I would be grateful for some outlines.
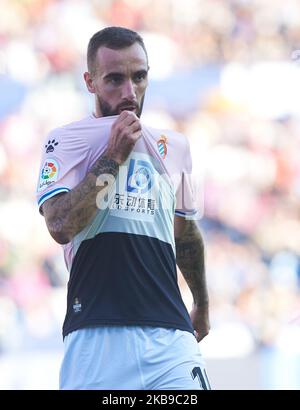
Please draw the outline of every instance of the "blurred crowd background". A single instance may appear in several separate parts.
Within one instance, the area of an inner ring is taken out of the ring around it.
[[[218,388],[300,389],[300,160],[300,65],[291,59],[292,52],[300,47],[300,0],[0,0],[0,389],[57,388],[58,367],[62,349],[61,327],[65,312],[67,273],[60,248],[50,237],[34,200],[43,140],[51,129],[86,116],[93,108],[93,100],[85,88],[82,74],[86,69],[85,57],[88,40],[95,32],[108,25],[120,25],[139,31],[144,37],[150,60],[150,81],[142,119],[153,126],[177,129],[189,137],[195,165],[204,176],[204,212],[200,224],[206,242],[206,257],[211,309],[211,333],[200,345],[211,372],[212,385]],[[191,306],[190,294],[179,272],[180,290],[187,305]]]

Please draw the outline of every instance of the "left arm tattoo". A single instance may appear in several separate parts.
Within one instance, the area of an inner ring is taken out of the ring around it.
[[[205,269],[204,246],[203,240],[200,231],[195,222],[186,220],[183,232],[178,238],[175,238],[176,248],[176,261],[192,293],[195,305],[200,306],[208,305],[208,294],[206,280]]]

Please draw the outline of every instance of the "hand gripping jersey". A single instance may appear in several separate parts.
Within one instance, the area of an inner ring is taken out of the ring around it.
[[[67,244],[63,245],[65,261],[70,274],[68,285],[67,310],[63,328],[63,337],[75,329],[105,325],[135,325],[174,328],[193,332],[191,321],[181,297],[177,282],[174,231],[174,214],[186,217],[196,214],[189,175],[191,171],[191,157],[187,140],[183,135],[170,131],[162,131],[142,125],[142,137],[137,142],[125,163],[121,166],[116,180],[108,179],[107,194],[97,197],[98,211],[93,220]],[[54,130],[48,135],[43,147],[43,154],[37,191],[37,198],[40,209],[42,204],[50,198],[62,192],[69,192],[80,183],[106,148],[110,134],[111,126],[117,117],[109,117],[97,118],[91,116]],[[98,183],[103,186],[103,180],[108,176],[101,176]]]

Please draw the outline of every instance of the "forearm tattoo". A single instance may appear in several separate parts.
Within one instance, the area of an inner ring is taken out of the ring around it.
[[[104,173],[113,175],[115,177],[117,176],[119,169],[119,164],[115,161],[106,157],[105,155],[102,155],[96,162],[92,168],[90,172],[94,174],[97,177],[102,174],[104,174]]]
[[[204,246],[202,237],[198,228],[194,221],[186,221],[184,232],[180,238],[175,238],[176,248],[176,261],[192,293],[194,299],[194,303],[198,305],[203,305],[208,303],[208,297],[205,272]]]
[[[86,227],[89,222],[95,215],[97,211],[96,199],[97,195],[103,188],[103,186],[96,186],[98,176],[109,174],[116,178],[119,170],[119,164],[113,160],[108,158],[104,155],[99,158],[81,183],[69,192],[60,196],[49,199],[45,204],[48,208],[51,216],[47,222],[50,232],[54,233],[60,241],[67,242],[83,229]]]

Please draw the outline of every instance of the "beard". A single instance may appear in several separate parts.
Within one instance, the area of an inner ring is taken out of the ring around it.
[[[103,117],[119,115],[120,113],[120,109],[122,109],[122,107],[130,106],[134,105],[136,108],[136,114],[140,119],[140,117],[142,113],[145,95],[142,97],[140,105],[136,104],[138,103],[133,103],[129,101],[118,105],[116,107],[112,107],[107,101],[103,100],[100,96],[96,95],[96,98]]]

